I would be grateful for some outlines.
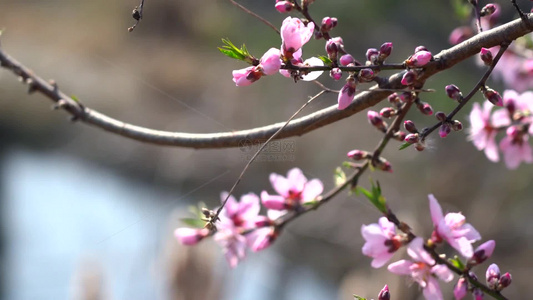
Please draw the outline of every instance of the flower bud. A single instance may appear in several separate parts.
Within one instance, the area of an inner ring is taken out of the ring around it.
[[[415,72],[411,70],[408,70],[403,76],[401,82],[402,85],[409,86],[413,85],[415,83],[416,77],[417,77]]]
[[[444,122],[445,121],[447,117],[445,113],[440,111],[436,113],[435,116],[440,122]]]
[[[496,264],[492,264],[487,268],[486,275],[486,279],[488,286],[492,289],[496,289],[500,278],[500,272],[499,268]]]
[[[502,289],[507,287],[510,285],[512,281],[512,277],[510,273],[508,272],[507,272],[501,276],[499,280],[498,286],[498,290],[502,290]]]
[[[263,250],[268,247],[274,242],[278,235],[278,233],[273,226],[268,228],[263,228],[258,230],[260,230],[256,239],[253,243],[250,248],[251,248],[253,252],[257,252]]]
[[[428,49],[424,46],[417,46],[415,49],[414,53],[416,53],[422,51],[428,51]]]
[[[453,45],[459,44],[460,43],[468,39],[474,35],[473,31],[471,30],[473,29],[468,26],[464,26],[456,28],[451,32],[451,33],[449,37],[449,43]]]
[[[347,153],[347,156],[352,159],[357,161],[363,159],[369,158],[370,157],[370,153],[366,151],[359,150],[355,149],[357,150],[352,150]]]
[[[415,144],[415,149],[418,151],[423,151],[426,147],[424,143],[420,142],[419,142]]]
[[[419,134],[417,133],[410,133],[412,134],[408,134],[405,138],[405,142],[412,144],[420,142],[419,141]]]
[[[424,102],[419,102],[421,103],[417,103],[417,107],[422,114],[427,115],[429,116],[433,114],[433,110],[432,108],[429,104]]]
[[[372,64],[376,64],[378,60],[379,55],[379,51],[378,50],[374,48],[371,48],[367,50],[366,55],[367,61],[371,63]]]
[[[408,132],[413,133],[418,133],[418,131],[413,121],[409,120],[405,120],[407,121],[404,121],[404,127]]]
[[[394,108],[390,107],[386,107],[382,109],[381,108],[380,115],[384,118],[390,118],[396,115],[396,110]]]
[[[356,89],[356,85],[355,81],[353,77],[348,77],[347,82],[343,87],[340,92],[338,98],[338,105],[337,109],[342,110],[348,107],[351,103],[352,102],[355,95]]]
[[[209,235],[209,229],[205,228],[200,229],[192,228],[177,228],[174,232],[175,237],[176,237],[181,244],[186,245],[194,245]]]
[[[281,13],[286,13],[290,12],[293,8],[293,4],[289,1],[278,1],[275,5],[276,10]]]
[[[326,42],[326,44],[325,49],[328,55],[328,58],[333,61],[336,61],[337,57],[338,49],[339,51],[338,46],[333,39],[331,39]]]
[[[342,77],[342,71],[338,68],[335,68],[331,69],[330,73],[330,77],[337,81],[338,79],[339,81]]]
[[[475,250],[473,255],[471,259],[469,260],[469,264],[470,264],[474,265],[483,263],[483,262],[491,256],[494,250],[495,246],[495,242],[494,240],[490,240],[482,244]]]
[[[515,140],[521,138],[522,130],[517,126],[511,126],[506,129],[506,135],[510,137]]]
[[[452,84],[453,85],[447,85],[445,88],[446,93],[448,97],[454,100],[459,102],[461,101],[463,96],[459,88],[456,86]]]
[[[429,63],[433,57],[432,56],[431,52],[423,50],[420,50],[414,54],[408,59],[404,63],[409,67],[422,67]]]
[[[461,131],[463,128],[463,126],[461,122],[457,120],[453,120],[452,123],[452,129],[455,131]]]
[[[496,10],[496,6],[494,4],[490,3],[489,3],[482,8],[480,12],[480,17],[488,16],[493,14]]]
[[[383,62],[391,53],[393,48],[393,46],[391,42],[386,42],[388,43],[384,43],[380,48],[379,53],[379,61]]]
[[[330,31],[332,28],[336,27],[336,26],[338,22],[337,18],[331,17],[324,17],[322,20],[321,27],[321,31],[326,32]]]
[[[462,300],[468,293],[468,284],[467,280],[463,277],[460,277],[453,290],[454,296],[456,300]]]
[[[473,289],[472,293],[474,297],[475,300],[483,300],[484,298],[484,294],[480,289],[476,288],[474,289]]]
[[[514,99],[510,98],[506,100],[505,106],[509,113],[509,115],[513,116],[515,114],[516,108],[516,103]]]
[[[392,104],[398,104],[400,100],[397,93],[393,93],[388,96],[388,101]]]
[[[378,295],[378,300],[389,300],[391,299],[389,290],[388,285],[385,285],[383,289],[382,289]]]
[[[482,90],[485,98],[494,105],[497,106],[502,107],[503,105],[503,100],[502,98],[498,92],[490,88],[486,88]]]
[[[391,164],[385,159],[380,157],[378,161],[376,163],[375,167],[378,169],[383,171],[392,173],[393,172]]]
[[[395,131],[393,138],[394,138],[399,141],[404,141],[407,135],[406,133],[401,131],[397,131],[396,133]]]
[[[375,76],[375,75],[372,69],[368,68],[364,68],[366,69],[361,69],[358,75],[359,75],[358,78],[360,82],[369,82],[373,80]]]
[[[402,103],[406,103],[411,102],[415,99],[415,95],[411,92],[402,92],[399,96],[399,98]]]
[[[385,123],[379,114],[375,111],[369,110],[367,114],[367,118],[370,124],[379,129],[382,131],[386,131],[386,125]]]
[[[346,55],[341,56],[339,61],[342,66],[348,66],[350,64],[354,64],[355,60],[352,55],[348,54],[344,54]]]
[[[481,48],[480,53],[480,57],[482,61],[483,61],[485,65],[489,66],[491,65],[493,61],[493,57],[492,53],[489,49],[485,48]]]
[[[451,131],[451,127],[449,123],[444,123],[440,126],[439,133],[440,137],[443,138],[447,137],[447,136]]]

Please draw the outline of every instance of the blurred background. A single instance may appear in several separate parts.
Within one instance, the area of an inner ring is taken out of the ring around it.
[[[71,123],[64,112],[50,110],[52,103],[41,94],[30,96],[12,73],[0,69],[0,265],[0,299],[353,299],[353,294],[374,299],[385,284],[389,284],[393,299],[421,299],[419,286],[383,269],[370,269],[370,259],[362,255],[361,225],[376,222],[380,215],[365,199],[344,193],[317,211],[308,214],[289,225],[271,248],[250,255],[232,271],[217,245],[211,240],[191,248],[178,245],[173,236],[174,228],[185,225],[178,219],[188,216],[187,207],[203,201],[211,207],[218,206],[220,192],[229,189],[256,148],[198,150],[148,145],[114,135],[81,123]],[[230,73],[247,65],[220,55],[221,38],[228,38],[238,45],[245,43],[252,54],[259,58],[269,47],[280,47],[280,39],[274,31],[226,1],[146,0],[143,21],[132,34],[125,30],[134,23],[130,13],[138,0],[105,1],[57,0],[0,0],[0,27],[5,29],[1,48],[44,78],[55,80],[63,91],[80,99],[85,105],[126,122],[157,129],[197,133],[226,131],[252,128],[286,120],[320,88],[309,82],[294,83],[280,76],[269,76],[248,87],[236,88]],[[393,165],[394,173],[365,173],[359,182],[368,188],[368,177],[380,181],[391,208],[419,234],[428,236],[431,231],[427,194],[434,193],[446,212],[462,211],[485,239],[497,240],[494,257],[474,271],[482,278],[490,262],[497,262],[503,272],[512,272],[514,282],[504,293],[512,299],[529,292],[533,245],[531,165],[523,165],[516,171],[508,171],[503,163],[491,163],[466,140],[466,130],[441,140],[434,135],[427,150],[419,153],[411,148],[398,152],[399,142],[393,142],[383,154]],[[310,11],[318,22],[325,16],[338,17],[339,25],[331,34],[343,37],[347,51],[363,62],[366,49],[389,41],[395,44],[389,62],[402,62],[421,44],[434,53],[449,47],[448,35],[455,27],[469,23],[455,17],[450,1],[334,1],[316,1]],[[345,159],[346,152],[353,149],[373,150],[382,135],[369,126],[363,113],[307,134],[280,142],[291,151],[263,156],[251,167],[235,193],[237,197],[248,192],[272,191],[267,177],[273,172],[285,175],[292,167],[300,167],[309,178],[321,178],[327,190],[333,187],[333,172]],[[426,86],[438,92],[422,96],[436,110],[450,111],[455,104],[445,96],[444,86],[453,83],[468,91],[484,73],[472,59],[429,80]],[[242,0],[242,4],[279,26],[285,17],[274,10],[274,1]],[[336,94],[325,95],[307,107],[305,114],[337,103]],[[313,40],[304,48],[304,58],[324,53],[324,42]],[[434,124],[435,120],[413,110],[409,116],[420,128]],[[507,1],[502,1],[502,21],[511,20],[515,14]],[[328,87],[339,89],[343,84],[323,75],[320,80]],[[458,115],[467,128],[469,106]],[[453,283],[440,284],[450,300]],[[492,87],[503,90],[501,83],[489,82]],[[402,259],[406,253],[397,253],[395,259]]]

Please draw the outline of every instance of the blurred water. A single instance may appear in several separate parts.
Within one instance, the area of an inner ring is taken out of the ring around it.
[[[160,239],[169,211],[154,211],[155,193],[101,169],[57,154],[45,155],[18,151],[8,154],[2,176],[4,188],[3,221],[6,238],[5,260],[6,264],[6,299],[65,299],[73,296],[78,288],[74,275],[84,263],[100,270],[104,283],[103,287],[110,298],[125,299],[161,299],[162,287],[149,271],[160,252]]]

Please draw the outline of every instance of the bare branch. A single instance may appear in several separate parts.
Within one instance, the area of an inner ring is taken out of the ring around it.
[[[143,142],[162,145],[196,148],[213,148],[236,147],[245,140],[255,143],[263,141],[270,137],[286,123],[284,122],[277,123],[266,126],[246,130],[205,134],[162,131],[132,125],[112,118],[84,106],[80,103],[75,101],[24,66],[0,49],[0,60],[1,66],[10,70],[17,76],[21,77],[26,83],[31,83],[32,90],[40,92],[55,102],[62,100],[66,103],[61,107],[79,120],[116,134]],[[458,63],[472,56],[477,55],[482,47],[488,48],[512,41],[528,33],[533,31],[533,14],[527,14],[527,22],[517,19],[506,24],[481,33],[451,48],[442,51],[435,56],[435,61],[427,65],[421,79],[423,81],[439,72],[452,67]],[[344,110],[337,110],[336,105],[329,107],[294,120],[282,131],[276,139],[299,136],[332,123],[346,118],[378,103],[392,93],[391,89],[402,89],[401,80],[403,72],[393,75],[379,86],[375,86],[368,91],[358,94],[352,104]]]

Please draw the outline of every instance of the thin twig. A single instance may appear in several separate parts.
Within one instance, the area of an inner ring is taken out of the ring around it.
[[[494,58],[492,64],[475,86],[474,86],[467,96],[463,98],[459,104],[454,108],[454,110],[447,115],[446,122],[451,122],[453,117],[469,102],[481,87],[485,86],[486,81],[491,74],[494,68],[502,56],[505,51],[510,45],[507,43],[502,44],[497,54]],[[442,125],[442,122],[438,122],[430,128],[426,130],[424,130],[420,136],[421,140],[423,140],[431,133]]]
[[[271,28],[279,35],[280,33],[280,31],[271,23],[267,20],[258,15],[240,4],[233,0],[229,0],[231,3],[240,8],[240,9],[256,18]]]
[[[137,26],[140,22],[143,17],[144,1],[146,0],[141,0],[140,4],[133,9],[132,16],[136,21],[136,23],[132,26],[128,28],[128,32],[132,32]]]
[[[250,165],[254,162],[256,158],[268,144],[272,140],[299,114],[306,106],[316,99],[328,91],[323,90],[312,97],[304,104],[286,121],[284,125],[267,140],[258,150],[247,163],[236,181],[228,193],[228,194],[220,207],[216,211],[215,215],[212,217],[211,221],[217,221],[220,213],[226,204],[229,198],[232,194],[237,185],[239,184]]]

